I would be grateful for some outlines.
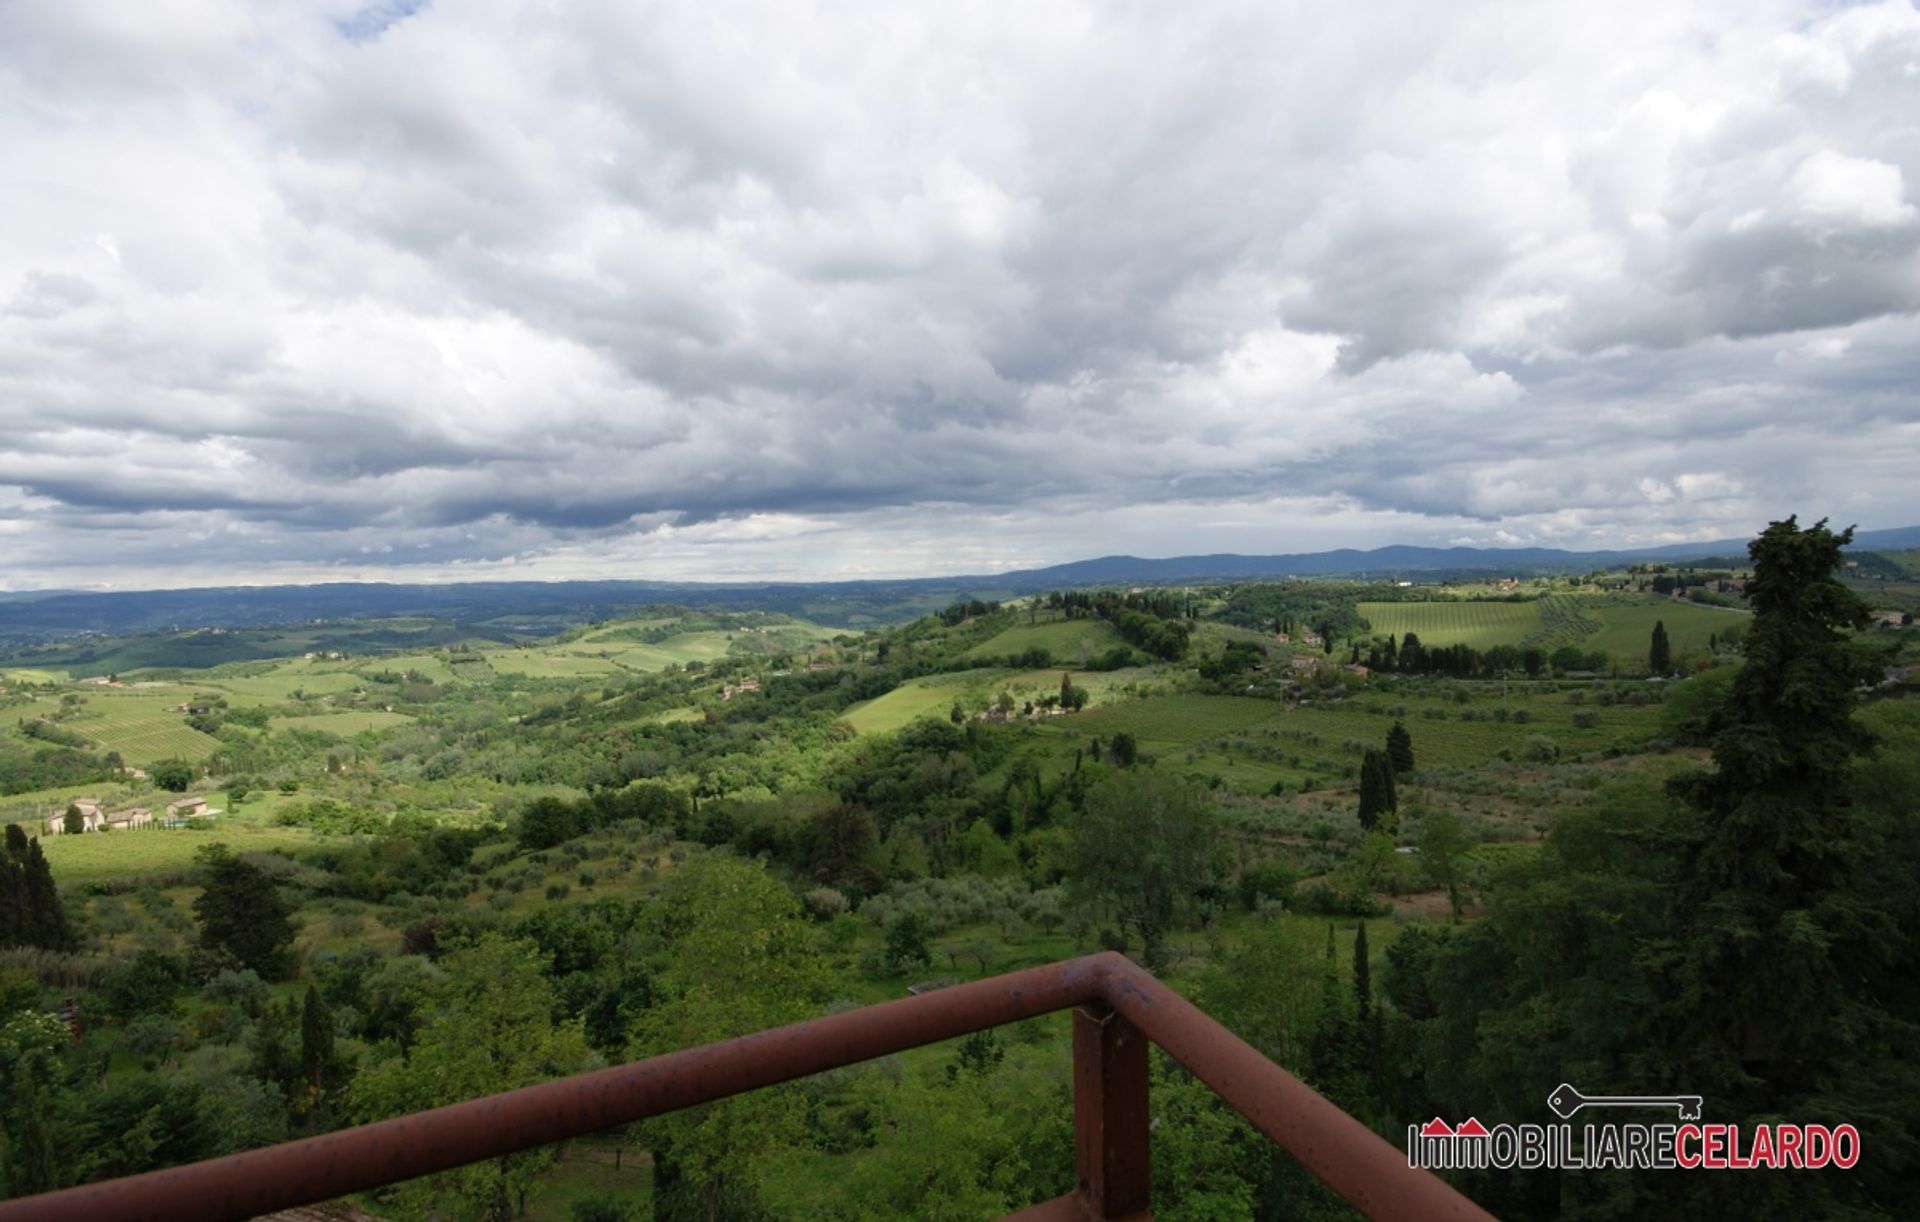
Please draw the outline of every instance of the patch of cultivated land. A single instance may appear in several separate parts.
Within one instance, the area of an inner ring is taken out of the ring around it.
[[[405,675],[409,671],[416,672],[424,679],[437,684],[449,684],[456,681],[456,673],[444,660],[434,655],[420,654],[409,654],[382,658],[357,666],[359,670],[376,673],[389,672]]]
[[[1655,599],[1639,604],[1603,604],[1588,613],[1601,622],[1601,629],[1581,642],[1581,648],[1606,652],[1609,656],[1644,667],[1650,645],[1653,626],[1657,622],[1663,623],[1674,654],[1707,648],[1709,636],[1736,627],[1743,631],[1751,618],[1748,612],[1700,605],[1672,599]]]
[[[1182,746],[1225,733],[1246,730],[1284,716],[1285,706],[1277,702],[1236,696],[1165,695],[1095,707],[1057,722],[1084,733],[1106,736],[1125,731],[1143,744],[1152,743]]]
[[[879,733],[900,729],[921,716],[946,716],[957,699],[963,702],[967,690],[991,677],[1009,672],[982,670],[924,677],[912,680],[879,697],[852,705],[841,716],[860,733]]]
[[[709,663],[728,656],[730,646],[729,633],[717,630],[705,630],[678,634],[656,643],[634,645],[615,655],[613,659],[619,666],[634,670],[653,671],[684,665],[689,662]]]
[[[1019,625],[1008,629],[967,651],[963,656],[969,658],[996,658],[1014,656],[1035,648],[1045,648],[1062,664],[1089,661],[1101,652],[1123,643],[1117,631],[1103,619],[1059,619],[1054,621]]]
[[[1356,610],[1370,623],[1373,634],[1403,637],[1410,632],[1417,635],[1423,646],[1446,646],[1462,644],[1481,650],[1504,644],[1516,645],[1543,626],[1538,602],[1435,601],[1398,603],[1360,602]]]
[[[301,729],[321,731],[345,737],[369,731],[376,731],[410,723],[415,719],[408,715],[378,710],[355,710],[301,717],[297,716],[274,717],[270,723],[274,730]]]
[[[294,699],[296,692],[306,696],[334,694],[352,691],[366,684],[361,677],[339,663],[328,664],[328,669],[317,669],[303,660],[294,660],[264,673],[249,675],[211,675],[202,686],[216,686],[231,694],[229,703],[242,704],[278,703]]]
[[[611,659],[538,649],[492,651],[486,655],[487,664],[497,673],[522,675],[535,678],[568,678],[593,677],[617,673],[621,667]]]
[[[184,715],[171,709],[184,698],[184,688],[166,695],[103,693],[91,693],[75,715],[58,723],[60,728],[88,740],[101,750],[118,752],[127,764],[139,767],[164,759],[200,760],[213,753],[219,741],[187,725]],[[4,710],[16,718],[51,714],[61,709],[57,701],[41,701]]]
[[[319,839],[304,828],[262,826],[251,822],[231,822],[217,816],[213,830],[164,829],[155,827],[135,831],[42,837],[42,846],[53,871],[62,884],[128,876],[171,872],[191,868],[197,849],[216,842],[224,842],[236,853],[264,850],[293,850],[313,847]]]

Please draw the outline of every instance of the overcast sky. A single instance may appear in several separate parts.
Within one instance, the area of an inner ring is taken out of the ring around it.
[[[265,0],[11,0],[0,4],[0,587],[111,587],[351,579],[847,577],[993,571],[1112,553],[1285,552],[1400,542],[1609,546],[1746,535],[1786,512],[1880,527],[1920,523],[1920,17],[1913,4],[1647,3],[960,4],[276,3]]]

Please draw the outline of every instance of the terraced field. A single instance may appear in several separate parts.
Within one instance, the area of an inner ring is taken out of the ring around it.
[[[1365,602],[1357,604],[1358,613],[1370,622],[1373,634],[1403,636],[1412,631],[1424,646],[1445,646],[1463,644],[1482,651],[1501,644],[1515,645],[1543,628],[1540,603],[1445,601],[1397,603]]]

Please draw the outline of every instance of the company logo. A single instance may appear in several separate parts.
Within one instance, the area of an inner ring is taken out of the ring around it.
[[[1860,1155],[1860,1136],[1854,1125],[1780,1124],[1745,1126],[1702,1123],[1703,1099],[1699,1096],[1587,1096],[1565,1082],[1549,1094],[1546,1105],[1562,1123],[1488,1126],[1471,1116],[1455,1125],[1439,1117],[1407,1128],[1408,1166],[1427,1169],[1702,1169],[1717,1170],[1853,1168]],[[1568,1123],[1583,1109],[1673,1109],[1678,1123]]]

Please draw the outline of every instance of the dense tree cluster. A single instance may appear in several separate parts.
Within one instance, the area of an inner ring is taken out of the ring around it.
[[[37,838],[29,838],[18,824],[6,825],[4,856],[0,856],[0,948],[26,946],[54,950],[70,950],[75,942],[52,874]]]

